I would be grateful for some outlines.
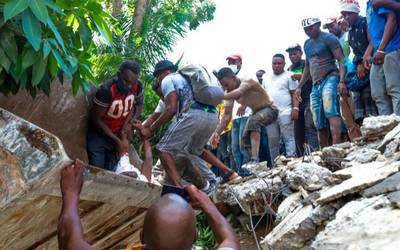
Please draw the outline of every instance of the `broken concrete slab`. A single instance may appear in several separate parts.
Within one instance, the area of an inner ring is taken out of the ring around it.
[[[288,215],[274,228],[272,232],[267,235],[265,239],[261,242],[263,249],[276,249],[295,250],[307,247],[308,242],[314,238],[320,227],[333,218],[337,210],[337,203],[333,203],[322,206],[319,206],[315,208],[311,205],[297,207],[293,212]]]
[[[395,191],[397,192],[393,192],[387,195],[387,197],[393,206],[396,206],[394,207],[400,208],[400,191]]]
[[[395,115],[392,115],[388,116],[384,116],[368,117],[363,120],[363,125],[361,128],[361,132],[364,138],[368,140],[373,140],[377,138],[381,138],[383,137],[400,123],[400,117]]]
[[[396,139],[400,138],[400,124],[396,126],[396,127],[386,134],[383,140],[379,146],[378,145],[378,150],[382,151],[383,152],[385,148],[385,146],[393,140]]]
[[[396,138],[387,144],[385,148],[384,155],[386,157],[390,157],[394,155],[395,153],[399,151],[400,147],[400,138]]]
[[[295,166],[293,170],[287,172],[286,180],[290,187],[298,191],[300,185],[308,191],[313,191],[320,190],[324,186],[328,185],[330,183],[328,180],[332,175],[331,171],[314,163],[300,163]]]
[[[395,191],[399,191],[400,189],[400,172],[397,173],[387,178],[381,182],[363,191],[362,194],[365,197],[370,197]]]
[[[284,219],[292,212],[298,207],[302,205],[301,201],[303,200],[301,198],[302,196],[300,192],[295,192],[297,193],[294,193],[289,196],[279,205],[277,213],[276,222],[277,223],[281,222]]]
[[[393,174],[399,171],[400,162],[396,162],[389,164],[386,162],[374,162],[366,164],[357,166],[351,168],[345,169],[338,171],[339,174],[344,173],[349,174],[353,177],[344,181],[340,184],[332,187],[325,191],[321,193],[321,197],[316,201],[320,204],[324,204],[328,202],[345,196],[349,194],[357,193],[375,184]]]
[[[337,211],[335,219],[327,224],[324,230],[319,233],[311,245],[311,249],[316,250],[337,250],[360,249],[380,250],[383,249],[397,249],[400,245],[400,214],[400,209],[393,209],[388,199],[382,196],[379,196],[368,199],[363,199],[350,202]]]

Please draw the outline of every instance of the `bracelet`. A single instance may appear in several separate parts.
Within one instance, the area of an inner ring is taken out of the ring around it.
[[[381,50],[380,51],[378,48],[377,53],[385,54],[385,51]]]
[[[293,110],[299,111],[299,107],[293,107]]]

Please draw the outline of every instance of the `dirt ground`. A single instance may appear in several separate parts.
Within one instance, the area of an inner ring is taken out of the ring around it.
[[[240,240],[241,249],[244,250],[257,250],[257,245],[254,238],[253,233],[248,231],[249,230],[244,230],[237,233],[237,234]],[[258,242],[261,241],[261,237],[263,237],[265,236],[264,231],[265,233],[265,228],[258,228],[256,231],[257,239],[258,237]]]

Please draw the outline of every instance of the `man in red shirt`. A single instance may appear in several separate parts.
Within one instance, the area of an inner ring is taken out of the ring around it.
[[[97,91],[93,100],[93,106],[90,115],[90,121],[87,136],[87,151],[89,160],[89,164],[109,170],[113,171],[118,162],[119,158],[126,153],[128,153],[129,145],[126,140],[121,140],[121,134],[125,133],[131,121],[139,117],[143,106],[143,92],[142,85],[138,78],[140,71],[140,65],[133,61],[124,61],[121,65],[117,74],[114,78],[106,81]]]

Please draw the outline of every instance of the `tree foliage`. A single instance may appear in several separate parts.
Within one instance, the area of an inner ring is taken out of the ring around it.
[[[82,87],[86,87],[89,81],[95,81],[91,70],[92,66],[90,61],[95,47],[93,36],[98,33],[109,47],[112,43],[112,31],[110,23],[111,17],[103,8],[101,1],[95,0],[11,0],[0,2],[0,91],[6,94],[15,93],[21,88],[26,88],[34,97],[38,89],[48,94],[50,90],[50,84],[56,76],[65,76],[72,79],[73,90],[74,94]]]

